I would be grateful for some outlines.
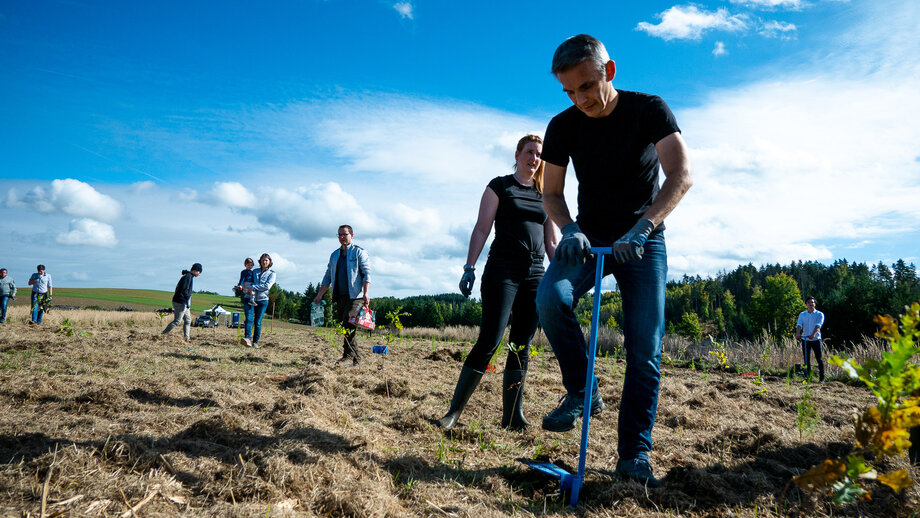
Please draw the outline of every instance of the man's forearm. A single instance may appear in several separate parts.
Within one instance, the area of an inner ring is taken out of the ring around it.
[[[662,223],[665,219],[677,206],[680,201],[692,185],[691,175],[689,169],[684,169],[678,172],[673,172],[669,174],[663,183],[660,190],[653,203],[643,216],[651,221],[656,227]]]
[[[563,196],[554,194],[544,193],[543,200],[544,209],[551,220],[561,229],[574,221],[572,218],[566,202]]]

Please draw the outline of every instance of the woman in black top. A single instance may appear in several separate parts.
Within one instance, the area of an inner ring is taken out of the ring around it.
[[[495,178],[487,186],[481,200],[477,222],[471,235],[467,259],[460,285],[461,293],[470,296],[475,278],[475,265],[494,223],[496,231],[482,278],[482,318],[479,338],[464,362],[448,413],[436,423],[446,429],[453,428],[503,337],[510,315],[514,314],[509,337],[510,348],[503,376],[503,427],[521,429],[528,426],[521,409],[530,345],[538,323],[535,301],[537,287],[544,273],[544,255],[553,256],[558,239],[555,227],[544,211],[542,203],[542,184],[543,164],[541,160],[542,140],[536,135],[528,135],[519,140],[515,154],[514,174]]]

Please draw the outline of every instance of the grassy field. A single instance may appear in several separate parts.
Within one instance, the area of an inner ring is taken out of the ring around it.
[[[386,343],[385,335],[361,336],[364,361],[357,369],[334,365],[342,351],[337,335],[303,326],[276,327],[265,334],[261,350],[239,346],[236,329],[194,329],[190,344],[177,334],[161,337],[162,321],[150,312],[54,311],[40,327],[28,326],[24,307],[17,307],[0,330],[0,507],[0,516],[126,516],[176,516],[345,516],[368,517],[442,516],[473,517],[508,516],[685,516],[689,517],[916,516],[920,497],[915,486],[899,494],[875,484],[872,500],[838,507],[789,485],[789,480],[824,459],[844,454],[852,444],[853,414],[873,401],[867,390],[834,380],[810,387],[815,416],[804,422],[797,410],[805,389],[799,380],[767,375],[760,386],[736,373],[664,364],[652,462],[664,486],[654,490],[615,477],[618,402],[622,393],[624,363],[612,355],[598,358],[597,371],[607,410],[592,419],[587,475],[578,510],[572,511],[557,499],[558,484],[516,462],[520,458],[552,461],[573,471],[577,464],[581,428],[559,434],[539,429],[540,418],[554,407],[562,394],[559,368],[549,350],[532,357],[525,395],[525,413],[534,426],[521,433],[501,429],[501,367],[485,376],[455,430],[443,431],[430,423],[446,411],[468,342],[402,338],[393,344],[388,358],[370,354],[371,346]],[[919,471],[900,458],[885,462],[881,468],[907,468],[915,480]]]
[[[94,306],[112,309],[120,307],[130,307],[135,310],[140,311],[154,310],[165,307],[172,307],[171,303],[173,292],[153,290],[117,289],[101,288],[54,288],[54,305],[81,306],[79,307]],[[240,301],[236,297],[206,294],[193,294],[191,311],[200,312],[219,304],[226,309],[240,309]],[[16,302],[29,304],[28,290],[24,290],[24,297]]]

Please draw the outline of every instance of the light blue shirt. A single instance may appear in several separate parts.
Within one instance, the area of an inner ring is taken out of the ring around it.
[[[272,269],[264,270],[259,269],[255,271],[254,278],[254,282],[250,288],[255,291],[252,299],[256,302],[269,301],[269,291],[272,285],[275,283],[276,275]]]
[[[15,296],[16,292],[16,288],[15,283],[11,277],[8,275],[0,280],[0,296]]]
[[[30,279],[35,281],[32,285],[32,291],[40,294],[48,292],[49,288],[52,288],[52,280],[50,274],[45,273],[41,275],[37,273],[33,273]]]
[[[368,253],[357,245],[351,244],[346,248],[346,267],[348,275],[349,298],[354,299],[361,298],[363,291],[363,283],[371,283],[371,277],[370,263]],[[331,254],[328,266],[321,285],[330,287],[335,278],[338,259],[342,248],[338,248]]]
[[[801,327],[802,331],[802,338],[810,340],[821,340],[821,336],[820,329],[823,325],[825,317],[823,313],[817,310],[810,314],[807,310],[800,313],[796,325]],[[818,326],[818,330],[813,338],[806,338],[811,335],[815,328],[815,326]]]

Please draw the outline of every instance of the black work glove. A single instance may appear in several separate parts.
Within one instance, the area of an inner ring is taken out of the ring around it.
[[[475,268],[468,265],[464,267],[464,272],[459,284],[459,288],[461,292],[465,297],[469,297],[471,295],[475,279]]]
[[[562,239],[556,249],[555,254],[555,259],[572,266],[579,264],[584,264],[589,254],[590,242],[586,236],[580,229],[577,223],[573,222],[562,228],[563,235]]]
[[[644,244],[651,233],[655,228],[654,222],[646,218],[640,218],[636,224],[613,244],[613,253],[615,260],[619,263],[624,263],[629,261],[640,260],[644,253]]]

